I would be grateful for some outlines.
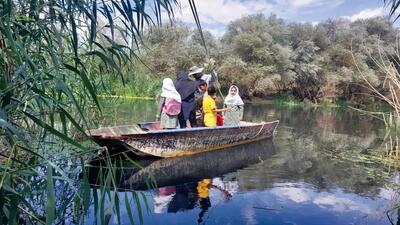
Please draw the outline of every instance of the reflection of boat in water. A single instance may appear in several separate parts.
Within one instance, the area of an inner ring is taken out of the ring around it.
[[[258,123],[246,122],[242,122],[237,126],[203,127],[184,129],[178,129],[160,130],[158,123],[151,122],[135,125],[112,127],[108,127],[90,130],[90,134],[97,143],[102,146],[107,146],[110,151],[117,150],[126,149],[134,153],[139,156],[144,157],[153,156],[165,158],[188,155],[208,151],[225,148],[248,143],[264,139],[272,138],[279,121],[265,122]]]
[[[275,151],[272,141],[268,140],[263,140],[244,145],[235,146],[227,149],[202,153],[184,157],[162,159],[156,160],[141,160],[136,162],[144,168],[139,169],[137,166],[126,166],[127,162],[124,162],[124,170],[117,170],[117,178],[118,188],[123,189],[129,189],[142,190],[148,188],[149,177],[154,178],[158,187],[170,186],[180,184],[198,181],[207,178],[212,178],[226,174],[259,162],[270,157]],[[90,175],[92,183],[96,183],[97,175],[106,173],[100,173],[97,167],[90,170]]]
[[[154,213],[174,213],[197,209],[199,210],[196,219],[197,223],[202,223],[207,218],[206,214],[215,203],[216,199],[220,198],[221,200],[228,201],[239,188],[237,181],[229,181],[229,178],[225,180],[223,175],[239,170],[260,162],[271,157],[275,152],[272,141],[268,140],[263,140],[244,145],[236,146],[221,150],[201,153],[182,157],[151,160],[147,159],[136,161],[142,168],[134,165],[126,160],[122,162],[114,162],[114,165],[123,166],[123,169],[116,169],[113,178],[117,186],[116,191],[144,190],[155,187],[148,185],[150,177],[156,181],[158,188],[152,190]],[[97,166],[93,165],[89,169],[89,180],[93,188],[98,188],[98,183],[107,180],[104,176],[107,176],[108,172],[99,170],[100,167],[107,169],[104,165]],[[99,191],[108,189],[100,187]]]

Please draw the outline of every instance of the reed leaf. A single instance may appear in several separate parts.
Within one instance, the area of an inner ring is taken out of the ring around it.
[[[90,187],[87,175],[84,170],[82,179],[74,178],[67,170],[66,155],[71,156],[71,152],[60,154],[53,154],[53,152],[64,152],[66,148],[72,152],[77,149],[88,150],[84,145],[72,138],[75,130],[86,136],[86,130],[91,126],[89,114],[97,115],[103,111],[97,97],[96,82],[104,76],[116,74],[125,86],[125,73],[120,67],[137,59],[136,51],[143,46],[142,33],[146,25],[161,24],[163,11],[167,12],[169,17],[173,16],[173,7],[179,4],[176,0],[154,0],[153,4],[156,10],[155,16],[151,7],[147,8],[151,3],[145,0],[123,1],[116,0],[104,1],[87,0],[77,1],[51,0],[8,0],[0,2],[0,53],[1,61],[0,72],[5,78],[0,89],[0,95],[2,99],[0,127],[7,134],[0,140],[5,142],[9,163],[0,165],[1,182],[0,187],[0,221],[3,212],[7,212],[5,216],[10,224],[18,223],[17,218],[29,218],[26,223],[39,224],[53,224],[63,220],[62,216],[76,197],[81,197],[76,207],[82,209],[86,213],[90,206]],[[92,196],[96,213],[100,210],[100,222],[105,225],[111,217],[110,208],[105,210],[105,198],[111,199],[110,207],[117,211],[117,217],[120,222],[120,199],[116,194],[117,189],[116,170],[109,161],[111,167],[102,183],[99,194],[94,190]],[[72,191],[64,197],[65,202],[60,202],[59,190],[69,189],[75,190],[78,182],[82,190],[82,197]],[[106,17],[105,33],[111,32],[111,37],[100,35],[99,17]],[[116,32],[123,33],[127,46],[117,43],[114,38]],[[142,224],[141,206],[139,199],[136,194],[136,202]],[[10,154],[12,150],[10,146],[18,146],[19,154]],[[100,41],[100,37],[105,37],[105,42]],[[114,191],[113,198],[110,190]]]
[[[98,215],[99,205],[98,195],[97,190],[93,188],[92,191],[93,200],[94,214],[95,224],[99,224],[97,222]]]
[[[142,208],[139,197],[138,196],[137,192],[132,192],[132,197],[135,201],[138,212],[138,213],[140,224],[143,224],[143,215]]]
[[[85,150],[86,148],[74,140],[70,138],[66,135],[62,133],[61,133],[43,121],[27,112],[24,112],[25,115],[37,124],[46,130],[70,144],[79,148]]]
[[[129,220],[132,225],[135,224],[134,221],[132,210],[130,204],[130,202],[128,198],[128,192],[126,192],[124,193],[125,199],[125,207],[126,207]]]
[[[47,170],[47,186],[46,190],[47,194],[46,213],[46,225],[51,225],[55,219],[55,211],[56,207],[55,194],[54,184],[53,177],[53,169],[51,165],[48,165]]]

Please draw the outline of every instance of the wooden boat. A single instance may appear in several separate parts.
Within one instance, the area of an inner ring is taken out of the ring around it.
[[[119,165],[115,170],[115,179],[118,190],[143,190],[154,188],[150,185],[152,180],[156,182],[157,187],[171,186],[198,181],[204,179],[217,177],[225,175],[261,162],[270,158],[276,153],[272,140],[260,140],[244,145],[240,145],[228,148],[218,151],[212,151],[181,157],[158,159],[145,159],[137,160],[134,164],[128,160],[119,161],[114,165]],[[108,170],[107,164],[102,164],[102,160],[97,160],[90,163],[89,172],[89,179],[92,186],[96,188],[101,180],[106,180],[106,177],[101,178],[98,176],[105,176],[109,173],[105,170]],[[100,172],[101,168],[104,171]]]
[[[181,156],[187,155],[229,147],[264,139],[272,138],[279,121],[255,123],[251,122],[241,122],[240,125],[234,126],[206,127],[178,129],[160,130],[158,122],[150,122],[133,125],[99,128],[89,131],[94,140],[101,146],[106,146],[109,151],[130,151],[141,157],[147,157],[151,156],[165,158]]]

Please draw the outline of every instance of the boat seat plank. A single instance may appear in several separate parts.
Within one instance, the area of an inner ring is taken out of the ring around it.
[[[125,135],[138,134],[143,134],[148,133],[142,130],[139,126],[135,125],[127,125],[127,126],[107,127],[90,130],[90,134],[93,136],[110,137],[116,137]]]

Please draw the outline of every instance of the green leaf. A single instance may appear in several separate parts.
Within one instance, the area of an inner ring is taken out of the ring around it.
[[[97,219],[99,207],[99,202],[98,198],[97,189],[93,188],[92,189],[93,200],[94,210],[95,224],[97,224]]]
[[[9,208],[8,223],[10,225],[14,225],[18,223],[16,223],[18,211],[18,205],[19,201],[18,196],[13,194],[10,198],[10,202],[11,204]]]
[[[83,172],[82,186],[83,190],[83,198],[84,210],[85,214],[89,211],[90,203],[90,186],[88,178],[89,175],[87,171],[85,169]],[[84,168],[85,168],[84,165],[83,160],[81,160],[81,167]]]
[[[46,225],[51,225],[52,223],[55,219],[55,211],[56,207],[55,203],[55,193],[53,177],[53,169],[51,165],[49,164],[47,168],[47,179],[46,191],[47,195],[46,210]]]
[[[120,204],[118,192],[114,192],[115,209],[116,215],[117,213],[117,218],[118,224],[121,224],[121,219],[120,208]]]
[[[102,0],[103,8],[103,15],[105,15],[105,16],[108,20],[109,25],[111,32],[112,37],[114,40],[114,24],[112,16],[108,5],[105,4],[104,0]]]
[[[96,92],[92,85],[92,84],[87,76],[86,72],[83,70],[81,70],[81,72],[79,74],[85,87],[87,88],[92,98],[92,99],[95,103],[97,107],[100,112],[102,111],[98,100],[97,97]]]
[[[67,128],[66,117],[64,112],[61,112],[59,113],[62,126],[63,133],[66,135],[67,135]]]
[[[24,139],[21,133],[21,132],[18,131],[16,127],[13,126],[13,125],[1,118],[0,119],[0,127],[2,127],[2,128],[7,130],[11,132],[11,134],[16,135],[17,135],[20,140],[23,140]]]
[[[126,191],[125,193],[125,204],[127,211],[128,216],[131,224],[133,225],[134,224],[134,220],[132,211],[128,197],[128,195]]]
[[[147,199],[147,197],[146,197],[144,192],[140,192],[141,195],[146,207],[147,211],[147,213],[151,213],[151,209]]]
[[[143,224],[143,214],[141,205],[140,200],[136,192],[132,192],[133,198],[135,199],[136,205],[138,212],[140,224]]]
[[[70,23],[72,31],[72,37],[71,42],[72,40],[72,45],[75,56],[76,57],[78,57],[78,43],[77,26],[73,15],[71,13],[70,18]]]
[[[23,112],[25,115],[38,125],[45,129],[47,131],[51,133],[60,138],[68,143],[77,147],[81,149],[85,150],[87,149],[80,144],[70,138],[66,135],[61,133],[50,126],[43,121],[39,119],[27,112]]]
[[[69,121],[73,124],[75,128],[79,130],[80,132],[86,136],[89,136],[86,133],[86,132],[78,123],[63,107],[59,106],[58,109],[60,110],[63,115],[63,116],[67,117]]]

